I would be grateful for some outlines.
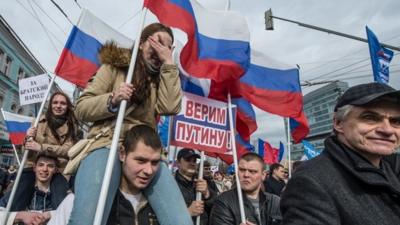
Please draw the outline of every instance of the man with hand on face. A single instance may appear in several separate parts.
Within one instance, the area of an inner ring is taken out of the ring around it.
[[[208,215],[212,206],[213,201],[216,195],[208,186],[206,179],[196,179],[197,171],[197,166],[196,159],[201,157],[192,149],[184,148],[179,151],[177,157],[178,169],[175,175],[175,178],[182,193],[189,211],[189,212],[193,219],[194,224],[197,216],[200,216],[200,224],[204,225],[208,224]],[[202,200],[196,202],[196,192],[201,192],[202,196]]]
[[[221,194],[215,201],[211,211],[210,220],[210,225],[276,225],[280,224],[281,218],[279,208],[280,197],[269,193],[263,192],[261,188],[266,174],[264,161],[258,154],[249,152],[250,153],[243,154],[238,163],[238,174],[241,187],[245,214],[246,222],[242,224],[239,205],[239,200],[236,187]]]
[[[350,88],[339,98],[334,110],[333,123],[334,134],[325,140],[325,148],[320,155],[304,163],[296,171],[289,181],[282,195],[281,207],[283,215],[283,225],[305,225],[312,224],[335,225],[339,224],[346,225],[385,225],[400,224],[400,181],[399,177],[400,155],[393,152],[400,146],[400,92],[387,85],[379,83],[369,83],[355,86]]]

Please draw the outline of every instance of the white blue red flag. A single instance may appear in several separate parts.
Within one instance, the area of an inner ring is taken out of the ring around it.
[[[98,57],[98,52],[103,45],[108,41],[114,41],[118,46],[126,48],[131,48],[134,42],[120,33],[92,14],[88,10],[84,9],[81,14],[77,25],[73,27],[58,62],[55,72],[58,76],[75,84],[80,87],[84,88],[89,80],[96,72],[100,65]]]
[[[307,119],[303,111],[303,96],[301,90],[299,79],[299,71],[297,68],[289,66],[275,60],[274,60],[262,53],[252,50],[251,57],[251,63],[246,73],[241,77],[239,81],[235,83],[231,89],[234,96],[242,96],[254,105],[267,112],[285,117],[290,117],[291,134],[296,144],[309,134],[309,129]]]
[[[285,150],[284,145],[281,141],[280,144],[279,149],[278,160],[280,162],[281,162],[284,156]]]
[[[366,26],[366,30],[369,47],[372,69],[373,69],[374,81],[377,82],[387,84],[389,83],[389,65],[393,57],[393,51],[390,50],[381,46],[375,34]]]
[[[188,40],[181,52],[180,57],[180,62],[183,68],[187,73],[199,78],[207,78],[219,82],[237,79],[244,74],[249,64],[250,56],[250,36],[248,27],[245,18],[236,12],[218,11],[205,9],[196,0],[145,0],[144,5],[158,18],[160,22],[171,27],[178,28],[187,34]]]
[[[31,124],[34,120],[34,118],[8,112],[1,109],[4,118],[5,124],[7,128],[7,132],[9,133],[9,138],[12,144],[17,145],[23,145],[27,130],[31,127]]]
[[[308,125],[308,121],[305,113],[303,112],[305,111],[301,111],[299,116],[291,117],[289,120],[290,132],[294,142],[297,144],[298,143],[308,135],[310,130]]]
[[[258,154],[263,158],[265,163],[269,165],[273,164],[278,162],[279,158],[279,149],[275,148],[272,147],[268,142],[261,139],[258,139],[258,143],[259,147],[258,150]]]

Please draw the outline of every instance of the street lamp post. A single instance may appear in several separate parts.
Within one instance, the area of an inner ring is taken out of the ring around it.
[[[272,10],[270,9],[265,12],[265,25],[266,25],[265,29],[268,30],[272,30],[274,29],[273,24],[273,18],[292,23],[294,23],[300,26],[320,31],[348,38],[368,43],[368,40],[366,39],[351,35],[331,30],[324,28],[295,21],[275,16],[272,15]],[[400,48],[398,47],[382,43],[381,42],[381,46],[384,47],[388,48],[393,50],[400,51]]]

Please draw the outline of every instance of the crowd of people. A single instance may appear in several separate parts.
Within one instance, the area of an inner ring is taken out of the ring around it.
[[[400,224],[400,156],[393,151],[400,146],[400,92],[386,85],[377,83],[362,84],[351,88],[342,95],[335,106],[332,135],[325,142],[325,150],[315,158],[295,166],[292,177],[288,178],[288,168],[278,163],[269,166],[269,172],[262,157],[252,151],[241,155],[238,162],[237,174],[231,176],[222,170],[211,172],[209,162],[204,162],[204,176],[199,178],[199,155],[194,149],[184,148],[178,152],[176,162],[178,168],[173,174],[162,160],[163,148],[156,130],[156,118],[160,115],[174,115],[180,111],[182,94],[178,68],[172,57],[174,36],[170,28],[155,22],[144,28],[139,44],[139,49],[131,83],[125,83],[131,56],[131,49],[123,49],[111,42],[102,47],[99,56],[103,64],[73,106],[68,96],[61,92],[54,92],[50,98],[48,109],[40,118],[38,126],[28,129],[24,147],[29,153],[28,162],[24,166],[20,182],[16,190],[7,224],[89,225],[93,224],[119,107],[122,101],[128,102],[121,133],[118,154],[113,169],[102,220],[102,225],[194,225],[199,219],[200,225],[272,225],[347,224],[351,225]],[[17,170],[12,166],[6,170],[0,169],[0,187],[3,195],[0,201],[0,207],[5,208],[9,202],[12,184]],[[78,154],[82,157],[71,160],[70,150],[83,136],[80,130],[80,121],[89,124],[86,147]],[[1,220],[5,215],[0,211]]]

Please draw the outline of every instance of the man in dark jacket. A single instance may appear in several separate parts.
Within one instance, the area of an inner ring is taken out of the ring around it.
[[[156,216],[152,208],[145,197],[142,192],[150,183],[158,171],[161,161],[161,153],[162,145],[158,134],[150,127],[144,125],[140,125],[132,128],[127,134],[122,148],[119,153],[119,158],[122,163],[121,168],[121,176],[119,189],[113,203],[110,215],[108,219],[107,225],[157,225],[159,224]]]
[[[212,191],[208,185],[207,181],[203,179],[196,179],[195,176],[197,172],[197,168],[196,159],[200,157],[193,149],[184,148],[179,151],[177,157],[178,169],[175,175],[176,180],[184,198],[190,214],[192,217],[194,224],[196,221],[196,217],[200,215],[200,224],[204,225],[208,224],[208,215],[211,209],[214,198],[215,200],[216,193]],[[196,191],[201,192],[202,196],[202,200],[196,202]]]
[[[279,207],[279,197],[269,193],[263,193],[261,187],[266,174],[264,161],[260,156],[254,153],[245,153],[239,161],[238,170],[238,174],[242,192],[246,222],[242,223],[240,214],[238,193],[237,188],[234,188],[221,194],[215,201],[211,211],[210,220],[210,225],[274,225],[280,224],[281,218]]]
[[[157,133],[152,128],[145,125],[139,125],[132,128],[126,133],[126,137],[119,152],[119,159],[121,162],[121,175],[119,189],[113,201],[112,208],[107,220],[107,225],[158,225],[159,223],[151,205],[148,202],[143,192],[156,176],[160,176],[159,169],[161,161],[161,150],[162,146],[161,141]],[[60,206],[49,222],[49,225],[66,225],[70,218],[74,197],[72,195],[67,197],[65,201]],[[161,203],[159,204],[170,204],[172,203]],[[175,201],[183,200],[182,198]]]
[[[267,179],[266,178],[264,182],[265,190],[266,192],[280,196],[282,191],[285,186],[285,181],[284,183],[285,175],[284,166],[278,163],[275,163],[270,166],[269,175]]]
[[[325,140],[325,150],[317,157],[302,164],[296,171],[283,192],[281,206],[283,217],[283,224],[288,225],[316,224],[331,225],[343,224],[354,225],[385,225],[400,224],[400,204],[399,155],[392,155],[395,149],[400,145],[400,92],[386,85],[377,83],[370,83],[355,86],[347,90],[339,99],[335,107],[334,122],[334,135]],[[387,156],[391,160],[385,160]]]
[[[68,187],[67,182],[60,182],[54,179],[53,178],[57,171],[58,160],[54,157],[46,154],[39,154],[36,159],[33,169],[35,182],[34,181],[32,186],[20,186],[17,188],[16,195],[20,198],[14,198],[14,201],[11,207],[11,211],[23,211],[27,210],[40,211],[48,211],[55,210],[65,197],[67,195]],[[11,190],[0,200],[0,207],[6,207],[10,196]]]

